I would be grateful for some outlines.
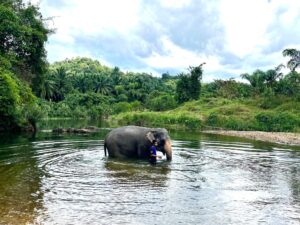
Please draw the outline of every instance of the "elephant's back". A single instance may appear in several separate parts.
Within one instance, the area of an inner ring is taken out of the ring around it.
[[[145,133],[147,132],[147,128],[135,126],[124,126],[126,127],[121,127],[114,129],[108,133],[108,134],[105,139],[105,144],[108,150],[110,155],[114,155],[117,151],[118,152],[126,154],[136,154],[138,144],[141,140],[145,138]]]
[[[134,137],[138,138],[139,136],[143,135],[147,132],[148,128],[136,126],[123,126],[125,127],[121,127],[113,129],[108,135],[107,137],[109,138],[117,136],[117,137],[121,138],[130,137]]]

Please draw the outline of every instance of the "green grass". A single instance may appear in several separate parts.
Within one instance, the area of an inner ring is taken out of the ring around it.
[[[300,131],[300,102],[294,101],[294,100],[282,97],[275,97],[271,99],[256,98],[258,99],[240,99],[230,100],[222,98],[204,98],[200,100],[188,102],[173,110],[162,112],[132,112],[122,113],[111,118],[120,124],[125,125],[132,124],[144,126],[148,126],[163,127],[175,129],[189,129],[193,130],[212,129],[245,130],[274,131],[288,131],[295,132]]]
[[[176,113],[162,112],[136,112],[132,113],[122,113],[112,118],[119,124],[124,125],[132,125],[132,124],[141,126],[164,127],[172,129],[180,129],[182,130],[187,129],[196,130],[200,130],[202,126],[202,122],[201,119],[195,116],[191,116],[183,114]]]

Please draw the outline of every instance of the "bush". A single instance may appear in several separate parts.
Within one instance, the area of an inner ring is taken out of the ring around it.
[[[0,68],[0,129],[3,130],[19,129],[23,127],[30,125],[36,130],[36,122],[43,116],[42,111],[40,107],[37,103],[37,98],[33,94],[31,89],[28,84],[20,80],[12,75],[11,73]]]
[[[121,114],[114,118],[115,120],[116,118],[118,122],[123,125],[133,125],[131,124],[142,126],[147,126],[162,127],[173,128],[175,129],[179,127],[183,129],[190,129],[194,130],[199,129],[202,127],[202,123],[200,119],[193,117],[181,114],[173,114],[167,113],[169,114],[150,112],[140,112],[138,113],[125,113]]]
[[[85,106],[88,108],[96,105],[107,104],[111,103],[112,100],[108,97],[101,94],[90,92],[88,93],[75,93],[67,95],[64,101],[63,102],[68,105],[71,109],[74,109],[78,106]]]
[[[119,103],[115,103],[112,108],[113,108],[113,112],[114,114],[118,114],[123,112],[127,112],[132,110],[132,107],[130,103],[126,102],[117,102]]]
[[[31,104],[33,105],[26,105],[22,110],[22,114],[25,118],[25,120],[29,122],[29,123],[32,127],[35,132],[37,130],[37,126],[36,125],[39,120],[43,117],[44,117],[43,111],[42,111],[41,107],[36,104]]]
[[[221,128],[233,130],[254,130],[256,129],[256,125],[252,118],[246,118],[244,119],[236,116],[232,116],[220,115],[219,113],[215,112],[214,112],[210,114],[209,115],[206,121],[206,123],[207,125],[215,128]]]
[[[299,120],[295,115],[288,112],[278,112],[280,113],[272,112],[263,112],[256,115],[255,118],[257,121],[260,130],[267,131],[294,131],[298,126],[299,128]]]
[[[9,128],[18,127],[18,123],[17,119],[18,119],[17,113],[18,107],[20,104],[20,100],[21,98],[19,94],[19,88],[15,79],[12,78],[11,74],[7,73],[9,72],[0,71],[0,106],[1,104],[0,111],[0,125],[2,129]]]
[[[175,98],[172,95],[166,94],[151,99],[147,101],[147,108],[154,111],[163,111],[167,110],[174,109],[177,105]]]
[[[141,102],[136,100],[130,103],[130,104],[133,111],[139,111],[143,110],[143,107]]]

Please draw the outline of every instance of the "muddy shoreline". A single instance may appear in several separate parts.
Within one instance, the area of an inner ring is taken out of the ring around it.
[[[240,137],[255,140],[269,142],[282,144],[293,145],[299,145],[300,147],[300,133],[277,132],[272,132],[252,131],[238,131],[218,130],[205,130],[207,131],[203,131],[203,133],[212,134],[216,134],[230,136]]]

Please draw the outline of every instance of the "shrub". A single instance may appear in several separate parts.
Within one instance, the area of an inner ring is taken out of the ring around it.
[[[18,87],[16,80],[12,78],[12,77],[8,72],[0,71],[0,106],[1,104],[0,111],[0,126],[3,128],[10,128],[18,126],[17,115],[18,106],[20,102],[19,88]]]
[[[163,111],[167,110],[174,109],[177,105],[175,98],[172,95],[166,94],[151,99],[147,101],[147,108],[154,111]]]
[[[113,112],[114,114],[118,114],[123,112],[127,112],[132,110],[132,107],[130,103],[126,102],[117,102],[119,103],[115,103],[112,108],[113,108]]]
[[[267,131],[292,131],[296,129],[299,125],[299,120],[295,115],[288,112],[278,112],[280,113],[272,112],[261,112],[263,113],[258,113],[255,117],[256,120],[258,124],[260,130]]]
[[[138,113],[125,113],[121,114],[114,118],[115,119],[121,124],[124,125],[133,125],[131,124],[142,126],[166,127],[169,128],[177,128],[179,127],[185,129],[193,129],[191,130],[199,129],[202,127],[202,123],[200,119],[193,117],[181,114],[170,114],[150,112],[140,112]]]

